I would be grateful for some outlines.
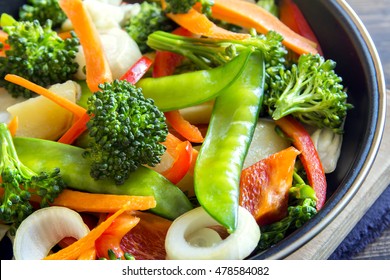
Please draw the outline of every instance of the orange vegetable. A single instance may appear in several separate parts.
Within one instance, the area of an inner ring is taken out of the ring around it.
[[[168,123],[183,137],[191,142],[196,143],[202,143],[204,140],[204,138],[198,127],[197,127],[186,120],[185,120],[178,109],[173,111],[165,112],[164,114]]]
[[[192,7],[186,14],[179,14],[167,13],[167,16],[178,24],[182,27],[195,34],[214,38],[239,40],[251,37],[249,34],[231,32],[216,25],[211,21],[203,14],[199,12]],[[166,2],[162,0],[162,7],[165,8]]]
[[[257,32],[264,34],[272,30],[277,32],[284,37],[283,43],[287,47],[299,54],[309,53],[318,54],[315,43],[298,34],[289,28],[276,17],[258,5],[246,1],[234,0],[215,0],[212,9],[212,16],[217,19],[221,20],[247,28],[255,28]]]
[[[82,192],[68,189],[64,189],[59,195],[51,204],[53,206],[63,206],[74,210],[78,212],[113,213],[124,207],[131,210],[148,210],[156,206],[156,202],[153,196],[140,196],[118,195],[108,194],[92,193]]]
[[[260,226],[266,225],[284,218],[287,214],[288,200],[288,193],[292,184],[293,174],[296,157],[300,153],[295,147],[289,147],[262,160],[243,170],[240,181],[240,205],[244,207],[251,212]]]
[[[116,212],[111,216],[92,230],[85,236],[75,242],[69,246],[59,251],[44,258],[44,260],[75,260],[83,254],[92,247],[94,246],[95,242],[104,232],[112,223],[115,219],[123,213],[129,209],[123,208]],[[140,219],[135,217],[135,221]]]
[[[66,31],[58,33],[58,35],[61,39],[65,40],[66,39],[72,38],[71,31]]]
[[[99,35],[90,17],[83,4],[82,0],[60,0],[59,5],[72,23],[74,30],[79,39],[84,52],[86,63],[86,79],[89,89],[93,92],[99,91],[98,85],[105,82],[112,82],[112,74],[101,43]]]
[[[58,141],[58,142],[66,144],[72,144],[83,132],[87,130],[87,124],[90,119],[90,117],[86,112],[84,115],[74,122],[72,126],[64,133]]]
[[[4,79],[8,81],[23,87],[30,90],[51,100],[60,106],[66,109],[72,113],[79,118],[83,116],[87,112],[84,108],[76,104],[65,98],[58,95],[47,89],[29,81],[19,76],[12,74],[7,74]]]
[[[15,118],[14,116],[10,122],[9,121],[8,128],[12,136],[15,136],[18,126],[19,122],[18,124],[18,118],[16,115]]]
[[[97,257],[101,258],[105,258],[109,259],[108,252],[110,250],[112,250],[118,258],[123,258],[124,254],[123,250],[121,248],[120,244],[123,237],[126,234],[138,224],[139,218],[135,217],[131,212],[125,212],[115,219],[106,231],[96,240],[95,245]]]
[[[97,255],[96,251],[95,246],[93,246],[91,247],[80,254],[80,256],[76,259],[79,260],[95,260]]]

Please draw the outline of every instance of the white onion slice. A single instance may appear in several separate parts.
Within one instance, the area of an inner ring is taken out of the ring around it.
[[[192,259],[201,260],[211,259],[215,260],[230,259],[243,259],[249,255],[256,247],[260,239],[260,230],[258,225],[252,215],[244,207],[239,207],[238,216],[238,225],[234,233],[230,234],[226,239],[216,241],[214,233],[209,242],[200,239],[199,233],[205,232],[202,229],[212,226],[219,225],[202,207],[198,207],[184,214],[176,219],[172,224],[168,231],[165,243],[165,247],[167,255],[167,259],[176,260],[188,260]],[[207,229],[207,235],[210,234],[209,229]],[[204,239],[210,238],[205,235]],[[193,239],[198,239],[197,243]],[[202,244],[206,244],[203,248]],[[195,242],[195,244],[190,243]]]
[[[24,220],[18,228],[16,232],[13,249],[14,251],[14,256],[16,260],[40,260],[47,256],[52,247],[65,237],[72,237],[79,239],[88,234],[89,230],[88,226],[83,221],[79,213],[65,207],[54,206],[52,207],[43,208],[34,212]]]
[[[342,140],[342,134],[334,133],[331,129],[327,128],[323,128],[321,129],[317,129],[311,136],[313,143],[316,148],[325,172],[325,173],[329,173],[333,172],[336,168],[339,157],[341,152]]]

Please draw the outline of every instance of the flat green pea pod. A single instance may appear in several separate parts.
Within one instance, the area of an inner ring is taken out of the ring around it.
[[[251,142],[263,98],[264,75],[264,61],[261,52],[252,52],[244,71],[234,84],[223,91],[216,99],[207,134],[198,156],[194,173],[194,185],[197,198],[202,207],[217,221],[231,232],[236,230],[239,205],[239,187],[240,177],[244,160]]]
[[[81,148],[52,141],[30,138],[15,137],[14,142],[19,157],[22,162],[36,172],[43,170],[50,170],[55,167],[59,167],[63,178],[68,186],[74,189],[94,193],[117,194],[122,194],[140,196],[154,196],[157,203],[156,207],[149,211],[172,220],[193,208],[190,202],[183,192],[164,177],[158,173],[146,167],[141,167],[131,174],[129,178],[124,184],[119,186],[110,180],[94,180],[89,174],[90,168],[90,164],[82,155],[84,150]]]
[[[162,111],[169,111],[188,107],[199,104],[214,98],[231,85],[240,77],[248,61],[249,54],[245,53],[239,55],[225,65],[208,70],[202,70],[175,75],[156,78],[145,78],[140,80],[136,85],[141,88],[145,97],[153,99],[157,107]]]

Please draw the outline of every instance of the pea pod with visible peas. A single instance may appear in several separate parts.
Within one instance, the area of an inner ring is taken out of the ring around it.
[[[158,205],[149,211],[169,219],[174,219],[184,213],[192,209],[192,205],[183,192],[164,177],[158,173],[148,168],[142,166],[132,173],[123,185],[118,186],[112,180],[95,180],[89,175],[90,169],[90,163],[82,155],[84,149],[77,147],[56,142],[41,139],[14,137],[14,143],[20,160],[27,166],[37,172],[44,170],[49,170],[58,167],[67,185],[74,189],[94,193],[121,194],[143,196],[154,196]]]
[[[230,232],[234,232],[237,225],[237,221],[239,205],[239,183],[242,166],[250,144],[258,117],[263,98],[264,72],[264,61],[261,52],[250,53],[249,60],[242,74],[232,85],[221,92],[216,99],[207,134],[200,150],[195,167],[194,178],[195,193],[200,204],[210,215]]]

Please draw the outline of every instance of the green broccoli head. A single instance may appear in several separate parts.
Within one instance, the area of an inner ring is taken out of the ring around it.
[[[326,60],[320,55],[305,54],[300,56],[297,63],[292,65],[288,70],[280,66],[276,71],[269,72],[271,82],[268,86],[264,103],[268,108],[270,115],[276,120],[290,114],[303,122],[320,128],[327,127],[332,129],[338,133],[342,133],[342,125],[348,109],[352,108],[351,104],[347,103],[347,94],[342,84],[342,78],[335,73],[336,62],[330,60]]]
[[[153,99],[146,99],[143,95],[141,89],[126,81],[119,80],[115,80],[111,83],[105,83],[100,85],[101,91],[97,92],[88,99],[88,114],[90,114],[91,118],[87,125],[89,132],[90,142],[84,154],[86,157],[91,159],[91,176],[96,179],[112,179],[118,184],[122,184],[128,177],[130,173],[134,171],[141,165],[145,165],[154,166],[159,163],[162,155],[165,151],[165,146],[161,144],[166,138],[168,131],[164,115],[154,104]]]
[[[0,172],[1,176],[0,187],[4,189],[4,194],[0,201],[0,220],[5,223],[13,225],[13,230],[29,215],[34,211],[29,201],[32,195],[37,195],[41,198],[40,207],[46,207],[55,199],[65,187],[65,184],[60,173],[59,168],[49,172],[42,172],[38,174],[33,171],[23,164],[19,159],[10,133],[5,123],[0,123]]]
[[[140,6],[140,10],[139,13],[132,17],[124,24],[124,28],[130,36],[138,45],[141,52],[145,53],[151,50],[149,46],[146,43],[148,36],[155,31],[160,30],[166,31],[168,32],[173,30],[177,25],[167,17],[166,17],[161,8],[161,6],[156,3],[143,2]]]
[[[211,13],[211,7],[213,6],[214,2],[213,0],[166,0],[167,8],[166,6],[165,12],[169,13],[180,14],[186,13],[198,2],[201,4],[202,8],[202,13],[204,13],[210,15]]]
[[[72,78],[73,74],[78,70],[78,64],[73,61],[78,50],[79,40],[74,36],[71,38],[63,40],[51,28],[51,21],[49,20],[46,25],[41,26],[39,22],[36,20],[32,22],[13,21],[11,25],[2,26],[4,31],[9,35],[6,43],[10,46],[10,49],[5,51],[6,57],[0,57],[0,86],[6,88],[14,97],[23,96],[28,98],[34,95],[31,91],[24,88],[5,81],[4,78],[7,74],[16,74],[44,87],[57,83],[62,83]]]
[[[59,5],[58,0],[28,0],[26,5],[25,3],[19,10],[19,21],[31,21],[38,20],[43,26],[49,18],[50,19],[54,28],[60,26],[67,18],[67,17]]]

